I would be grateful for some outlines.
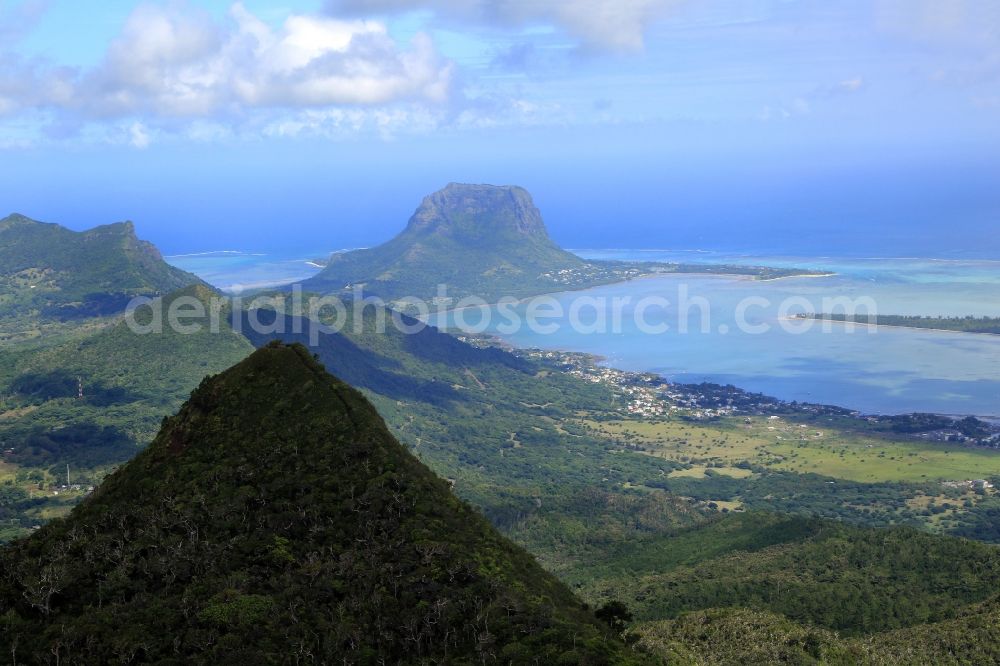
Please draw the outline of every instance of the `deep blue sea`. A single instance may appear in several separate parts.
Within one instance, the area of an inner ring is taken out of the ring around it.
[[[702,251],[644,250],[575,250],[581,256],[597,259],[627,259],[799,267],[831,272],[836,275],[759,281],[738,277],[670,274],[581,291],[557,294],[530,313],[527,303],[508,308],[504,317],[499,310],[468,310],[461,314],[468,326],[499,335],[515,346],[579,351],[599,355],[611,366],[629,370],[658,372],[673,381],[729,383],[785,399],[834,404],[871,413],[900,413],[918,411],[1000,418],[1000,336],[908,329],[829,326],[790,319],[797,312],[828,310],[823,299],[843,299],[874,304],[878,313],[939,316],[1000,316],[1000,261],[914,258],[857,258],[734,254]],[[307,263],[308,252],[293,256],[209,255],[167,258],[173,263],[219,286],[260,286],[301,279],[317,270]],[[453,313],[447,323],[456,324]]]

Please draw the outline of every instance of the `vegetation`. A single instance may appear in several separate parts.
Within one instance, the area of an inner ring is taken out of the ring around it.
[[[384,416],[397,437],[440,474],[454,481],[456,493],[480,508],[496,525],[507,525],[540,510],[546,512],[550,498],[564,497],[596,487],[618,492],[624,483],[652,480],[675,468],[674,464],[644,456],[620,456],[621,449],[610,441],[592,439],[562,425],[580,411],[608,409],[612,396],[606,387],[586,383],[564,374],[546,374],[538,366],[496,349],[477,349],[429,326],[414,334],[401,333],[390,321],[384,332],[378,332],[377,321],[387,313],[369,305],[356,322],[350,308],[340,333],[319,333],[317,345],[310,348],[332,373],[362,388]],[[254,335],[245,324],[240,326],[258,347],[275,338],[289,343],[309,341],[314,324],[284,316],[274,327],[280,332]],[[274,321],[275,313],[255,312],[253,317],[265,323]],[[415,326],[416,321],[405,317],[403,324]]]
[[[945,427],[972,433],[994,434],[982,422],[972,418],[960,420],[931,416],[915,420],[912,416],[881,417],[875,422],[839,422],[829,418],[806,418],[792,415],[774,419],[755,418],[748,424],[743,417],[730,417],[702,423],[693,423],[681,420],[619,419],[612,421],[590,421],[585,424],[606,437],[636,444],[651,454],[721,471],[737,466],[747,469],[754,467],[819,475],[845,480],[872,483],[901,481],[921,484],[930,481],[965,480],[1000,475],[1000,457],[994,452],[952,443],[929,441],[899,436]]]
[[[154,246],[137,238],[133,224],[129,222],[101,226],[84,232],[75,232],[55,224],[44,224],[19,215],[12,215],[0,221],[0,341],[9,342],[33,338],[43,333],[64,332],[86,320],[119,314],[134,296],[163,294],[194,284],[204,284],[197,277],[166,264]]]
[[[539,278],[542,273],[581,270],[586,265],[582,259],[560,249],[549,237],[529,194],[522,188],[451,184],[445,188],[425,198],[401,234],[379,247],[332,255],[324,270],[303,284],[310,290],[336,292],[352,285],[364,284],[366,292],[391,301],[408,295],[428,299],[436,296],[439,283],[447,285],[451,296],[460,298],[472,294],[494,301],[503,296],[515,297],[555,290],[556,282]]]
[[[941,317],[919,316],[889,315],[853,315],[820,313],[806,316],[820,320],[844,323],[855,323],[879,326],[918,328],[996,335],[1000,334],[1000,318],[968,316],[962,317]]]
[[[671,664],[710,666],[753,664],[765,665],[780,664],[821,664],[851,666],[862,663],[864,652],[859,646],[840,639],[835,632],[796,623],[778,614],[746,609],[711,609],[689,613],[675,619],[644,623],[634,628],[640,646],[665,656]]]
[[[828,630],[794,622],[774,613],[742,609],[713,609],[688,613],[676,619],[645,623],[634,628],[639,645],[667,657],[669,663],[714,666],[752,664],[806,664],[892,666],[903,665],[922,666],[929,664],[953,666],[1000,662],[1000,607],[993,602],[971,608],[962,617],[909,629],[879,633],[866,638],[846,638]]]
[[[987,663],[995,660],[997,549],[985,544],[931,535],[928,530],[999,542],[1000,496],[979,478],[1000,482],[996,452],[915,437],[938,429],[987,442],[996,432],[984,422],[922,415],[859,420],[833,408],[794,411],[755,395],[746,398],[763,416],[695,421],[683,416],[635,417],[620,386],[586,381],[549,364],[467,344],[429,327],[411,335],[376,325],[390,313],[376,306],[348,311],[340,333],[320,332],[313,352],[333,373],[362,390],[402,444],[448,482],[435,479],[386,435],[385,426],[358,394],[324,375],[304,350],[270,346],[274,340],[307,343],[319,324],[281,312],[290,301],[277,294],[271,310],[234,311],[218,333],[138,335],[102,316],[77,318],[36,310],[45,334],[0,355],[0,542],[41,530],[0,555],[3,638],[21,661],[199,660],[282,661],[345,655],[355,662],[406,658],[451,661],[525,661],[528,655],[576,664],[639,659],[610,637],[631,624],[634,640],[677,663],[897,663]],[[518,193],[501,188],[485,197],[495,216],[462,216],[458,187],[418,211],[405,261],[457,241],[486,251],[478,221],[487,218],[513,244],[551,242]],[[584,266],[565,273],[459,275],[470,290],[486,284],[532,291],[545,279],[566,286],[632,275],[627,265]],[[521,550],[505,541],[449,492],[450,487],[598,609],[599,620]],[[99,485],[102,478],[141,449],[202,379],[246,358],[255,346],[263,350],[203,386],[142,455]],[[732,404],[732,390],[703,385],[704,403]],[[198,285],[163,299],[212,297],[212,291]],[[270,326],[270,333],[254,333],[250,318]],[[383,271],[383,286],[404,283]],[[875,530],[857,525],[918,527]],[[59,519],[87,495],[72,517]]]
[[[870,530],[826,521],[769,514],[747,513],[724,515],[700,525],[613,546],[602,555],[593,553],[589,563],[563,576],[593,602],[623,600],[639,620],[673,618],[690,611],[724,607],[749,608],[777,613],[796,621],[850,635],[862,635],[956,618],[971,604],[993,598],[1000,578],[1000,551],[996,547],[962,539],[940,537],[905,528]]]
[[[633,663],[634,659],[559,581],[542,570],[526,552],[506,540],[393,439],[377,413],[358,392],[328,375],[304,348],[270,345],[221,375],[205,380],[178,414],[166,420],[158,437],[143,453],[111,476],[65,520],[57,520],[0,553],[0,638],[4,652],[19,661],[206,663],[283,663],[298,660],[358,663],[460,663],[544,661],[569,664]]]
[[[153,439],[164,416],[176,410],[205,375],[218,373],[246,357],[254,349],[247,340],[224,325],[217,335],[206,330],[185,336],[167,327],[160,333],[137,335],[122,321],[90,336],[42,348],[16,351],[5,355],[8,364],[0,368],[0,461],[16,466],[18,472],[9,479],[27,494],[29,501],[8,506],[7,525],[19,530],[0,535],[0,542],[42,522],[44,518],[65,513],[71,506],[64,501],[70,496],[80,499],[80,491],[60,486],[94,486],[106,472],[131,458]],[[213,292],[198,285],[173,294],[164,300],[165,308],[183,295],[207,301]],[[144,324],[147,310],[138,311],[135,319]],[[69,484],[65,480],[67,464],[73,472]]]
[[[617,282],[655,273],[678,272],[745,274],[765,279],[812,273],[804,271],[760,267],[662,264],[635,262],[588,262],[558,247],[550,238],[529,194],[520,187],[452,184],[425,198],[402,233],[378,247],[333,254],[322,271],[302,284],[308,290],[335,294],[362,285],[366,295],[379,297],[405,311],[407,296],[445,307],[457,305],[462,298],[474,296],[492,303],[505,297],[517,298]],[[447,300],[438,301],[440,285],[447,285]]]

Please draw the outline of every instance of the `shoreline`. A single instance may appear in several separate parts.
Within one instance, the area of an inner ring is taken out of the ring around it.
[[[784,276],[769,278],[756,278],[755,281],[764,282],[772,282],[781,280],[801,278],[821,278],[834,277],[839,274],[835,272],[828,272],[824,273],[814,273]]]
[[[895,324],[874,323],[857,321],[850,321],[831,319],[794,316],[789,316],[782,319],[789,321],[813,321],[821,323],[828,323],[839,324],[845,326],[851,325],[877,329],[882,327],[886,328],[919,331],[924,331],[967,335],[988,336],[1000,337],[1000,334],[984,331],[966,331],[942,328],[911,326]]]
[[[959,420],[970,417],[995,425],[1000,426],[1000,414],[985,415],[966,413],[930,412],[911,412],[867,411],[849,408],[833,404],[804,402],[800,400],[785,399],[764,393],[756,392],[734,385],[728,385],[731,389],[748,396],[759,395],[773,402],[777,406],[789,408],[795,403],[805,407],[830,408],[854,414],[850,418],[862,420],[873,418],[908,416],[915,414],[924,414]],[[514,350],[524,352],[558,353],[585,359],[595,367],[605,367],[629,376],[637,380],[645,376],[655,375],[667,385],[688,388],[700,386],[700,383],[680,382],[670,380],[661,372],[628,370],[613,365],[610,358],[597,354],[561,349],[551,349],[531,347],[519,347],[498,336],[483,336],[500,343],[496,345],[508,351]]]
[[[823,278],[837,276],[836,272],[824,273],[812,273],[763,278],[748,274],[738,273],[724,273],[678,271],[674,272],[654,272],[638,276],[632,279],[598,283],[592,285],[540,293],[534,295],[517,298],[515,305],[521,305],[535,298],[547,297],[557,297],[561,295],[575,293],[603,287],[607,287],[626,284],[640,280],[644,280],[674,276],[695,276],[701,278],[733,279],[748,282],[773,282],[781,280],[804,278]],[[443,315],[482,307],[482,305],[470,305],[459,308],[449,308],[433,312],[434,315]],[[486,302],[486,307],[495,307],[499,302]]]

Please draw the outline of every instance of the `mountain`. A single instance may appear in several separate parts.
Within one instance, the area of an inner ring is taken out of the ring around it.
[[[376,296],[405,312],[407,297],[417,298],[437,306],[447,307],[466,297],[479,297],[493,304],[506,297],[521,298],[624,281],[649,274],[671,272],[747,275],[758,279],[821,274],[814,271],[751,266],[613,261],[587,261],[560,248],[550,237],[529,193],[520,187],[452,183],[425,198],[400,234],[378,247],[333,254],[322,272],[300,283],[305,290],[324,293],[349,293],[362,286],[364,296]],[[439,294],[439,284],[447,286],[446,295]]]
[[[91,471],[128,460],[155,436],[164,415],[175,412],[197,384],[208,374],[218,373],[243,359],[254,350],[247,340],[222,323],[217,333],[211,333],[208,315],[201,319],[190,318],[185,322],[202,324],[203,330],[185,335],[164,324],[162,331],[136,335],[124,321],[105,327],[89,335],[40,348],[15,349],[5,355],[0,367],[0,391],[6,408],[0,408],[0,449],[5,463],[44,469],[54,468],[58,479],[67,464],[71,464],[78,482],[93,482]],[[207,287],[196,284],[158,299],[154,304],[165,312],[185,298],[190,303],[201,302],[207,311],[214,292]],[[148,323],[148,309],[142,307],[134,314],[137,322]]]
[[[125,222],[101,226],[82,232],[76,232],[55,224],[42,223],[16,214],[0,220],[0,303],[5,306],[0,322],[0,336],[21,333],[31,329],[39,320],[70,321],[121,313],[134,296],[163,294],[194,284],[204,284],[199,278],[167,264],[152,243],[138,239],[133,223]]]
[[[554,291],[559,287],[554,276],[560,271],[579,271],[587,265],[584,260],[559,248],[549,236],[538,210],[526,190],[512,186],[452,184],[424,198],[404,230],[392,240],[373,248],[334,254],[323,271],[303,283],[305,289],[334,293],[352,285],[364,285],[365,292],[389,300],[407,296],[434,298],[438,284],[447,284],[450,296],[457,297],[473,294],[493,301],[504,295],[517,296]]]
[[[532,660],[579,664],[635,663],[632,657],[562,584],[546,572],[525,552],[505,539],[392,437],[374,408],[356,391],[325,372],[304,347],[273,344],[228,370],[203,382],[176,416],[167,419],[153,444],[109,478],[65,520],[57,520],[0,552],[0,647],[17,662],[118,663],[283,663],[303,660],[324,663],[528,663]]]
[[[518,524],[552,544],[554,535],[551,523],[530,530],[523,521],[532,516],[557,517],[575,537],[583,527],[596,533],[590,543],[616,532],[606,524],[614,520],[642,530],[689,524],[702,513],[686,501],[675,500],[648,486],[641,490],[622,490],[625,484],[654,484],[679,464],[649,455],[622,455],[621,444],[598,438],[574,423],[583,414],[604,418],[616,399],[607,388],[561,372],[549,372],[539,364],[495,348],[478,348],[429,326],[412,333],[417,322],[405,315],[396,314],[411,333],[400,332],[390,321],[383,331],[377,322],[390,316],[384,309],[371,306],[361,309],[347,308],[340,332],[324,330],[309,348],[330,371],[364,391],[388,423],[394,435],[439,474],[453,481],[455,492],[483,512],[504,531]],[[243,312],[237,327],[258,348],[274,340],[309,345],[318,325],[308,319],[261,311]],[[562,562],[582,556],[585,547],[577,541],[560,542],[552,549]],[[267,329],[275,332],[253,332],[251,317]]]

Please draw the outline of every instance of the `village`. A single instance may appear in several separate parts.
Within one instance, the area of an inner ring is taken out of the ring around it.
[[[857,413],[835,407],[786,402],[761,394],[748,392],[736,387],[709,383],[695,384],[672,383],[658,374],[626,371],[602,365],[600,358],[585,353],[534,349],[508,349],[519,356],[544,363],[569,374],[593,383],[600,383],[610,387],[624,399],[623,411],[632,416],[654,418],[670,415],[697,421],[711,420],[731,416],[770,416],[776,412],[785,413],[857,415]]]
[[[861,431],[890,433],[924,441],[977,447],[1000,448],[1000,426],[971,417],[961,419],[929,414],[869,415],[836,406],[785,401],[762,394],[749,392],[734,386],[709,383],[691,384],[671,382],[657,373],[627,371],[607,366],[602,358],[591,354],[556,350],[514,348],[496,336],[458,336],[465,342],[481,347],[500,347],[522,358],[538,362],[586,381],[607,386],[622,400],[616,408],[629,417],[655,420],[673,417],[690,421],[712,421],[728,417],[767,418],[780,416],[833,417],[852,423]]]

